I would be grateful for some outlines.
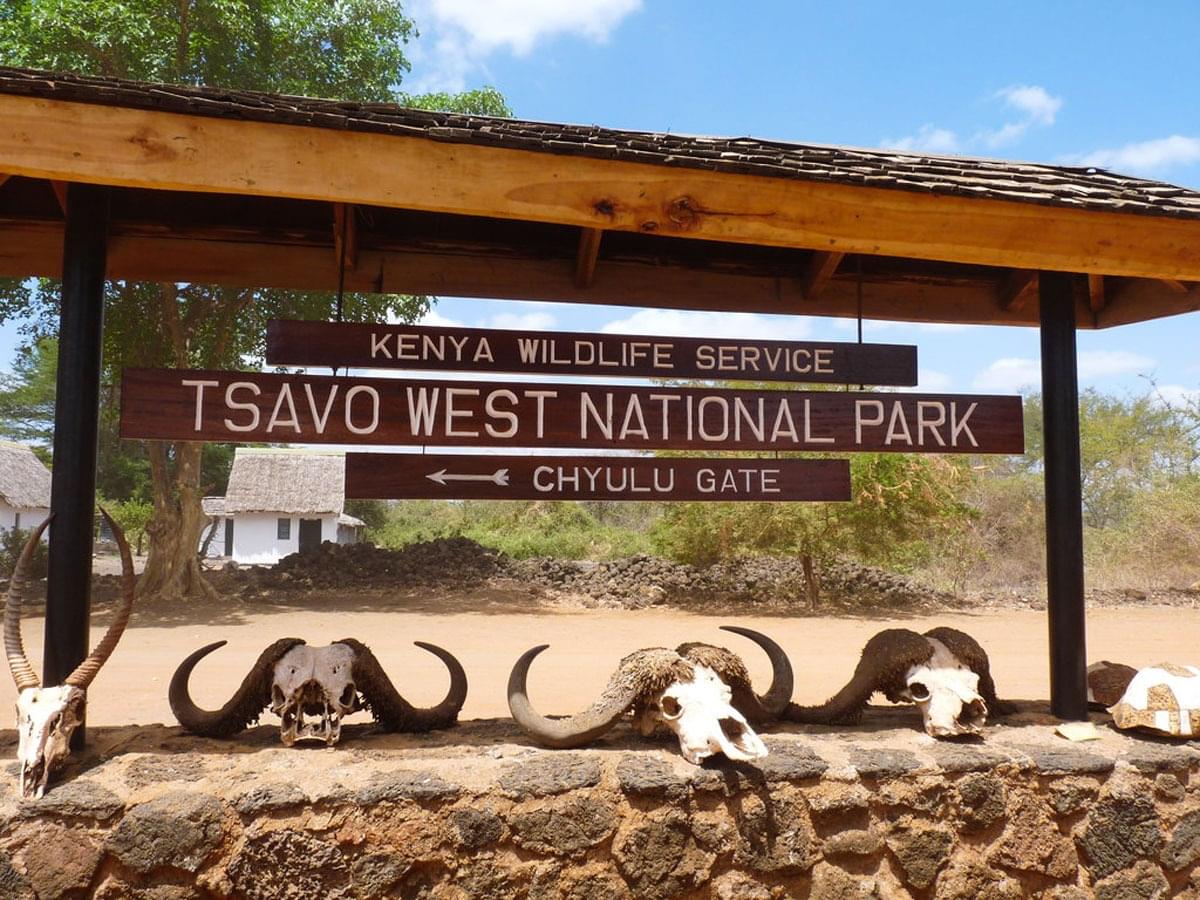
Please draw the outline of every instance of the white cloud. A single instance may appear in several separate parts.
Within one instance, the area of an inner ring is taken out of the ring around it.
[[[1095,150],[1091,153],[1069,159],[1076,164],[1130,172],[1156,172],[1174,167],[1200,163],[1200,137],[1186,137],[1179,134],[1163,138],[1127,144],[1116,148]]]
[[[1036,359],[1012,357],[1007,357],[996,360],[974,378],[973,387],[977,390],[986,391],[1011,392],[1025,389],[1040,390],[1041,376],[1040,362]]]
[[[417,323],[425,326],[448,327],[465,327],[465,323],[459,320],[444,316],[439,313],[435,310],[429,310]]]
[[[882,146],[902,151],[923,152],[934,154],[950,154],[959,152],[961,148],[958,137],[952,130],[936,127],[930,123],[920,126],[916,134],[898,138],[883,138]]]
[[[604,333],[619,334],[725,338],[733,339],[794,340],[807,338],[811,331],[810,320],[805,317],[773,316],[757,314],[647,309],[638,311],[627,318],[609,322],[600,330]]]
[[[1033,125],[1052,126],[1063,103],[1062,98],[1053,96],[1043,87],[1036,85],[1015,85],[1000,90],[993,96],[1021,115],[1018,120],[1006,123],[998,129],[982,132],[978,139],[991,148],[999,147],[1012,143],[1021,137]]]
[[[1041,383],[1041,361],[1034,358],[1006,357],[995,361],[977,375],[973,383],[974,389],[986,391],[1017,391],[1025,389],[1039,390]],[[1121,375],[1143,372],[1155,366],[1155,360],[1142,355],[1126,351],[1083,351],[1078,354],[1078,374],[1081,384]]]
[[[557,323],[555,316],[545,312],[528,312],[524,313],[502,313],[492,316],[487,322],[486,327],[501,329],[526,330],[548,330],[554,328]]]
[[[506,51],[519,57],[528,56],[541,41],[563,36],[576,37],[598,43],[605,42],[621,21],[641,8],[641,0],[477,0],[421,0],[412,5],[414,18],[432,47],[418,43],[413,49],[416,90],[463,90],[469,74],[485,65],[487,58],[498,51]]]
[[[1186,408],[1191,407],[1200,409],[1200,389],[1190,388],[1176,384],[1155,385],[1154,394],[1157,400],[1163,405],[1178,408]]]
[[[1063,103],[1062,98],[1052,95],[1044,87],[1037,85],[1013,85],[996,92],[990,99],[1002,102],[1005,107],[1018,114],[1017,118],[993,129],[985,129],[966,139],[961,138],[954,130],[927,123],[921,126],[915,134],[899,138],[884,138],[881,145],[899,150],[940,154],[966,153],[982,146],[997,148],[1017,141],[1033,126],[1052,126]]]
[[[948,374],[938,370],[919,368],[917,390],[928,392],[940,392],[950,390],[954,385],[954,380]]]

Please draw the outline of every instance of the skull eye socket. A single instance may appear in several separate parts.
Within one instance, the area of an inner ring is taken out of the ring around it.
[[[924,683],[918,682],[913,682],[908,685],[910,695],[917,701],[923,701],[930,699],[930,692],[928,688]]]
[[[671,718],[679,716],[681,712],[681,705],[674,697],[666,696],[662,698],[660,704],[663,714]]]

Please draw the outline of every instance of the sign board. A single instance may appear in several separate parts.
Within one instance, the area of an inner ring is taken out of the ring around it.
[[[728,459],[557,456],[443,455],[364,453],[346,454],[346,499],[403,499],[602,500],[843,501],[851,498],[849,463],[843,459]]]
[[[915,346],[817,342],[758,341],[522,331],[379,324],[355,324],[275,320],[268,323],[267,360],[269,365],[310,366],[536,374],[705,379],[911,386],[917,385],[917,356]]]
[[[535,383],[491,383],[187,370],[125,369],[122,385],[121,436],[127,438],[237,442],[276,442],[399,445],[717,450],[804,450],[825,452],[1022,453],[1024,447],[1021,397],[830,391],[755,391],[659,386],[625,387]]]

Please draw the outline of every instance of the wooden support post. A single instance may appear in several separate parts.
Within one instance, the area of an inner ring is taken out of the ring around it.
[[[1072,275],[1042,272],[1039,281],[1044,444],[1051,705],[1052,713],[1062,719],[1087,720],[1086,655],[1079,410],[1076,345],[1076,307]]]
[[[838,252],[813,251],[810,261],[804,273],[801,277],[801,289],[802,295],[807,302],[815,302],[819,297],[825,286],[835,273],[846,254]]]
[[[574,281],[575,286],[580,289],[585,289],[591,286],[594,278],[603,233],[603,229],[593,228],[582,228],[577,253]]]
[[[60,180],[51,180],[50,185],[54,193],[64,217],[68,217],[68,183]]]
[[[1037,294],[1039,281],[1037,271],[1017,269],[1012,271],[1001,286],[999,300],[999,307],[1006,312],[1018,312],[1026,306],[1029,300]]]
[[[1105,288],[1105,276],[1098,274],[1090,274],[1087,276],[1088,284],[1088,290],[1089,304],[1090,308],[1093,313],[1098,313],[1105,307],[1107,302]]]
[[[354,204],[334,203],[334,233],[335,261],[340,265],[344,265],[347,271],[356,270],[358,254],[357,227],[357,218]],[[343,244],[343,234],[345,239]]]
[[[44,684],[60,685],[88,653],[102,334],[104,282],[106,267],[109,188],[75,183],[69,185],[69,210],[63,242],[63,268],[50,509],[54,517],[50,533],[44,653]],[[84,727],[76,731],[72,746],[83,746]]]

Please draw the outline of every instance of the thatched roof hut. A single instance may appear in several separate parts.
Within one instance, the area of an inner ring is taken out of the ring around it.
[[[51,473],[28,446],[0,441],[0,503],[16,509],[49,509],[51,492]]]
[[[306,516],[342,515],[345,501],[345,459],[343,453],[249,448],[237,448],[224,501],[224,515],[235,515],[239,513],[272,512]]]

